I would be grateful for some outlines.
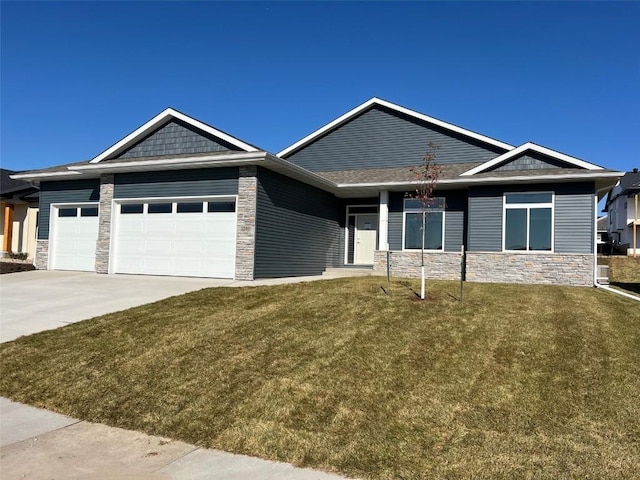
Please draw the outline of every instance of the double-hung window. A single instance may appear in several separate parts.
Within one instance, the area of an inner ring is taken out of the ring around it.
[[[422,249],[422,240],[424,240],[424,248],[427,250],[443,250],[444,242],[445,208],[445,198],[433,198],[425,205],[425,209],[422,208],[421,201],[417,199],[410,198],[404,200],[404,250]],[[424,217],[424,231],[422,230],[423,224],[423,215]]]
[[[553,192],[533,192],[531,193],[505,193],[504,198],[503,251],[552,251],[553,235]]]

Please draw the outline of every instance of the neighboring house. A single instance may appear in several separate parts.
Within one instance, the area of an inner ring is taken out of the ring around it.
[[[275,155],[172,109],[164,111],[91,160],[21,174],[14,177],[40,183],[41,189],[37,268],[84,270],[100,272],[251,279],[319,274],[329,267],[364,265],[385,273],[389,250],[393,276],[418,276],[421,214],[410,197],[416,188],[410,166],[419,165],[430,141],[439,146],[437,161],[442,169],[436,193],[440,199],[430,213],[425,234],[427,275],[431,278],[459,279],[463,246],[466,252],[465,279],[473,281],[593,285],[595,276],[596,205],[600,194],[613,186],[621,174],[529,142],[517,147],[375,98],[350,111]]]
[[[612,189],[608,192],[605,208],[604,210],[608,212],[609,222],[608,229],[612,242],[616,245],[626,248],[628,255],[635,255],[640,254],[640,234],[638,231],[638,225],[640,225],[640,173],[636,167],[632,172],[627,172]]]
[[[609,237],[608,228],[609,220],[607,215],[597,218],[597,236],[596,240],[597,246],[597,254],[611,254],[611,243]]]
[[[2,225],[2,249],[1,256],[6,256],[10,253],[27,253],[28,257],[33,259],[35,254],[38,208],[38,188],[30,182],[11,178],[16,172],[0,168],[0,221]]]

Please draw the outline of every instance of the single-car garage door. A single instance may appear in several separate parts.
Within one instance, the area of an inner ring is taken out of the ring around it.
[[[122,202],[116,205],[117,221],[114,256],[115,260],[113,271],[117,273],[205,277],[224,278],[235,278],[236,218],[235,198],[201,199]]]
[[[50,268],[56,270],[95,271],[95,256],[98,231],[98,204],[85,204],[77,206],[56,206],[52,208],[53,241]]]

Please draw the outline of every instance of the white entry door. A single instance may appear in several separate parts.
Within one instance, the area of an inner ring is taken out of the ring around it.
[[[169,200],[150,202],[144,201],[133,203],[129,202],[118,205],[115,251],[115,264],[113,269],[115,273],[226,278],[235,278],[236,222],[235,198],[218,200]]]
[[[98,205],[85,205],[79,206],[60,206],[52,208],[52,214],[51,223],[53,236],[50,269],[58,270],[95,271],[95,256],[98,233]]]
[[[376,248],[378,216],[373,214],[371,215],[362,214],[357,215],[355,239],[355,264],[365,264],[369,265],[374,263],[374,252]]]

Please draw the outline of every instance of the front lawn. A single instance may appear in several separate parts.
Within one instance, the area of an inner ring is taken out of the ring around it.
[[[0,346],[0,395],[86,420],[167,436],[204,446],[374,479],[461,478],[610,478],[637,478],[640,465],[640,304],[594,288],[466,284],[464,302],[457,302],[457,282],[428,282],[430,301],[418,302],[409,287],[418,288],[418,282],[394,281],[387,296],[385,279],[371,277],[266,287],[208,289],[20,339]]]

